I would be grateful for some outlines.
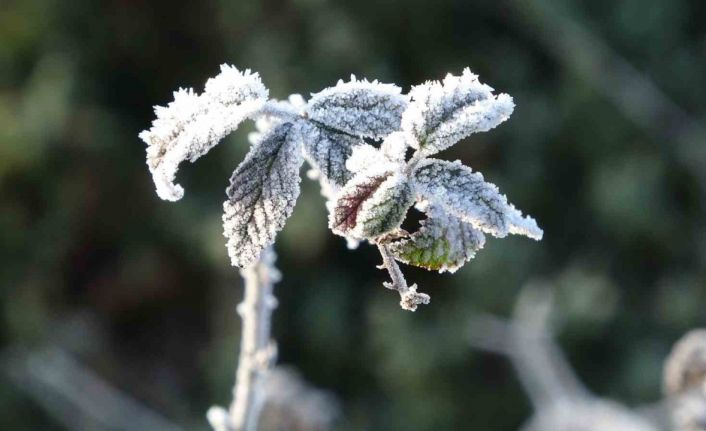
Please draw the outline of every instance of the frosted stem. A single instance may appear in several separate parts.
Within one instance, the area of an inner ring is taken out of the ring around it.
[[[271,338],[271,315],[278,302],[272,293],[274,284],[279,281],[280,275],[274,264],[276,255],[271,248],[264,251],[256,264],[240,271],[245,283],[245,291],[243,300],[236,309],[242,320],[242,332],[238,367],[236,373],[236,381],[233,390],[233,400],[228,411],[220,407],[212,407],[207,414],[208,419],[215,431],[256,431],[259,416],[265,400],[263,387],[267,373],[276,359],[276,344]]]
[[[381,254],[383,261],[381,268],[386,268],[390,275],[392,282],[384,282],[384,286],[392,290],[397,290],[401,298],[400,305],[403,309],[411,311],[416,311],[418,305],[423,304],[427,304],[431,301],[429,295],[416,292],[417,285],[415,284],[408,286],[403,274],[393,256],[386,245],[378,244],[378,248]]]
[[[259,112],[260,115],[264,115],[282,119],[292,120],[303,116],[291,103],[279,101],[269,100],[262,107]]]

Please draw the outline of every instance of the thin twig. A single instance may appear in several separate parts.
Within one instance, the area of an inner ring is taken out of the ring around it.
[[[274,284],[279,281],[280,275],[274,265],[275,253],[270,248],[262,252],[259,262],[251,267],[240,270],[245,283],[244,300],[238,305],[237,310],[242,319],[242,333],[238,367],[236,373],[236,381],[233,391],[233,400],[227,412],[221,407],[212,407],[207,414],[208,419],[215,431],[256,431],[258,419],[264,402],[264,392],[263,387],[267,373],[276,359],[276,346],[271,337],[271,320],[272,312],[278,303],[272,293]]]
[[[383,283],[385,287],[399,292],[401,298],[400,305],[404,310],[415,311],[420,304],[427,304],[431,301],[429,295],[416,292],[417,286],[415,283],[409,287],[397,263],[386,245],[382,244],[378,244],[378,248],[384,261],[380,268],[386,268],[390,275],[392,281]]]

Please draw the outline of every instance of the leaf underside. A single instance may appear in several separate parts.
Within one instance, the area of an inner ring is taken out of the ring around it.
[[[387,178],[391,176],[392,172],[383,172],[373,175],[356,177],[347,184],[338,196],[331,214],[329,224],[334,233],[345,236],[352,232],[357,225],[359,213],[362,208],[363,203],[373,195]]]
[[[273,243],[277,232],[282,229],[287,219],[291,214],[300,191],[299,168],[303,162],[300,141],[291,136],[292,123],[283,123],[266,132],[252,148],[232,176],[230,185],[226,191],[228,198],[224,204],[224,235],[228,238],[227,247],[233,265],[243,267],[253,264],[258,258],[263,249]]]
[[[322,127],[307,121],[302,121],[300,125],[300,132],[303,140],[306,160],[332,185],[342,187],[352,178],[352,174],[346,167],[346,161],[351,156],[353,146],[360,144],[361,139],[326,127]]]

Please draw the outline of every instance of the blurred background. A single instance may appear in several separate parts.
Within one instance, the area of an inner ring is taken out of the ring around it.
[[[144,144],[136,137],[153,119],[152,105],[168,103],[179,86],[200,90],[223,62],[259,71],[273,98],[315,92],[351,74],[399,84],[407,91],[411,85],[470,67],[484,82],[514,97],[517,107],[510,121],[488,133],[475,135],[440,155],[449,160],[459,158],[498,185],[517,206],[536,218],[546,233],[541,244],[521,237],[489,241],[476,258],[452,276],[406,267],[407,278],[432,296],[432,303],[413,314],[400,309],[397,295],[381,287],[387,273],[375,269],[380,257],[370,245],[352,252],[327,230],[324,205],[316,184],[305,180],[303,194],[276,245],[284,280],[275,287],[279,302],[273,330],[279,346],[279,362],[297,369],[305,380],[335,397],[340,413],[335,430],[517,430],[533,410],[507,359],[473,350],[468,340],[470,316],[478,312],[509,316],[522,286],[538,281],[550,286],[555,296],[554,327],[558,342],[581,379],[593,392],[635,406],[660,400],[663,362],[673,342],[688,329],[706,324],[706,25],[706,2],[695,0],[596,0],[592,2],[535,0],[291,0],[102,0],[1,0],[0,31],[0,430],[114,429],[99,416],[138,420],[122,406],[184,429],[208,430],[204,415],[209,405],[229,403],[240,328],[233,309],[242,296],[242,282],[227,258],[221,226],[221,207],[229,176],[246,152],[247,124],[194,165],[184,164],[178,176],[187,193],[177,204],[158,200],[145,163]]]

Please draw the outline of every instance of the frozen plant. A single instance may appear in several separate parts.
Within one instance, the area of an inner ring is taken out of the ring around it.
[[[308,101],[296,94],[283,101],[271,99],[258,74],[223,65],[220,74],[208,80],[202,94],[182,89],[174,93],[174,100],[165,107],[156,107],[153,126],[139,135],[147,145],[147,163],[161,199],[179,201],[185,190],[174,181],[180,163],[200,158],[247,119],[255,120],[258,131],[250,135],[251,149],[231,177],[224,206],[223,225],[230,259],[246,279],[246,295],[239,309],[243,319],[243,335],[234,404],[228,412],[214,409],[208,417],[218,430],[253,429],[262,400],[252,395],[262,383],[262,375],[274,359],[274,348],[269,339],[269,317],[275,302],[270,290],[276,280],[273,251],[268,251],[293,210],[300,191],[300,169],[305,160],[311,166],[310,177],[319,179],[329,212],[329,227],[353,246],[364,240],[378,247],[392,281],[384,285],[399,292],[402,308],[413,311],[430,300],[428,295],[417,292],[417,285],[408,285],[396,261],[433,270],[454,272],[483,247],[486,233],[500,238],[510,234],[523,234],[539,241],[543,233],[532,218],[523,216],[491,182],[458,161],[450,162],[430,157],[474,133],[488,131],[509,118],[515,106],[507,94],[494,95],[492,88],[482,83],[466,68],[460,76],[447,75],[443,81],[430,81],[414,87],[406,96],[398,86],[354,78],[312,95]],[[399,228],[413,204],[427,216],[417,231],[410,234]]]

